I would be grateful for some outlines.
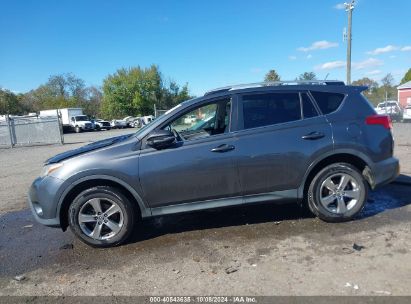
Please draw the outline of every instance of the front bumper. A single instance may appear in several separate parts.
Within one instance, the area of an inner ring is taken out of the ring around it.
[[[32,184],[29,190],[28,197],[28,204],[37,222],[47,226],[54,227],[60,227],[60,221],[59,216],[57,212],[58,203],[58,199],[57,194],[59,189],[63,182],[62,180],[49,176],[44,177],[38,177]]]
[[[375,188],[385,184],[387,184],[391,182],[397,178],[400,172],[400,167],[398,158],[392,157],[382,161],[374,164],[372,170],[373,180],[373,184],[374,184],[372,188]]]

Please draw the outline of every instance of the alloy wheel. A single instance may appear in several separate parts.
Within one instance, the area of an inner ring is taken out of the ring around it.
[[[358,203],[362,193],[363,189],[359,185],[359,184],[354,177],[346,173],[338,173],[330,176],[325,179],[322,183],[320,189],[320,201],[323,207],[328,211],[332,213],[339,214],[343,214],[352,209]]]
[[[107,240],[117,235],[120,231],[123,225],[124,219],[123,211],[118,204],[111,200],[106,198],[94,198],[89,200],[82,206],[78,215],[78,219],[79,225],[83,233],[87,235],[87,236],[96,240]]]

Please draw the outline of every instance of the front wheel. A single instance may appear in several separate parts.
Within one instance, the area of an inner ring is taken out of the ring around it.
[[[116,188],[104,186],[98,186],[86,190],[79,194],[74,200],[69,209],[69,224],[72,231],[84,242],[89,245],[96,247],[110,247],[118,245],[126,241],[133,229],[135,221],[135,214],[133,206],[127,198]]]
[[[363,208],[367,199],[368,193],[368,185],[358,169],[347,163],[335,163],[326,167],[316,174],[310,184],[307,195],[308,205],[312,213],[321,219],[328,222],[342,222],[352,220]]]
[[[75,127],[75,132],[78,133],[80,133],[82,131],[80,127],[78,126]]]

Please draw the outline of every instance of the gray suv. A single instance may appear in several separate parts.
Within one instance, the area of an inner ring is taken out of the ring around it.
[[[204,96],[183,102],[134,134],[99,141],[48,159],[42,173],[33,183],[29,192],[29,204],[37,221],[47,226],[60,227],[64,230],[69,226],[76,235],[87,244],[98,247],[114,246],[124,242],[131,233],[136,222],[143,218],[161,215],[237,205],[273,202],[305,204],[313,214],[327,222],[340,222],[353,219],[362,209],[367,199],[368,190],[392,181],[399,173],[399,162],[393,155],[393,140],[389,116],[379,115],[361,93],[366,87],[348,86],[336,81],[290,83],[278,82],[227,87],[207,92]]]

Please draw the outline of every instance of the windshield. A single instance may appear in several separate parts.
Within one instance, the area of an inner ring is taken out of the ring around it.
[[[76,121],[88,121],[89,120],[87,116],[85,115],[81,115],[83,116],[77,116],[75,117]]]

